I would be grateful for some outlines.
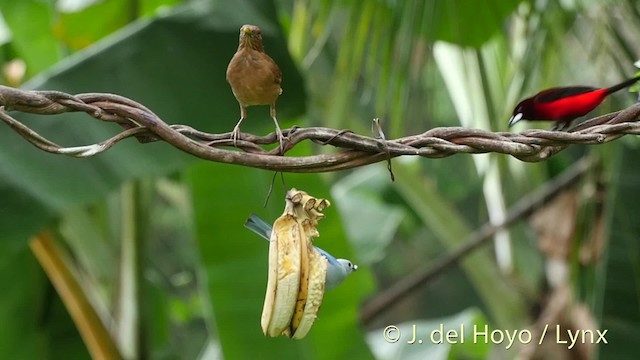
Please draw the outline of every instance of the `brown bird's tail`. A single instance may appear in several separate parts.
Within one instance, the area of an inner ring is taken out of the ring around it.
[[[620,90],[624,88],[626,88],[634,84],[640,80],[640,75],[613,86],[606,89],[606,94],[608,95]]]

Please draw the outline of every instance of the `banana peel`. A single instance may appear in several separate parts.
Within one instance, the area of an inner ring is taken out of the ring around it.
[[[312,244],[312,238],[320,236],[316,228],[318,221],[324,217],[323,210],[330,205],[329,201],[315,198],[302,191],[291,189],[286,196],[285,209],[282,215],[274,222],[269,249],[269,263],[267,287],[261,320],[262,330],[266,336],[285,336],[300,340],[310,331],[323,300],[328,263],[326,258],[320,254]]]
[[[269,269],[267,287],[261,321],[263,332],[271,336],[288,335],[289,327],[294,310],[290,305],[291,299],[297,298],[299,290],[301,275],[301,245],[306,239],[302,228],[292,215],[284,215],[276,220],[269,247]]]
[[[323,299],[325,288],[326,275],[328,263],[326,258],[318,253],[313,247],[309,247],[309,277],[304,309],[299,317],[294,317],[292,321],[292,327],[295,327],[292,337],[295,339],[302,339],[310,330],[316,318]]]

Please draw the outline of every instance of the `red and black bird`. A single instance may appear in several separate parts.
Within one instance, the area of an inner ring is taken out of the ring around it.
[[[558,123],[555,128],[566,129],[574,119],[585,115],[602,103],[607,96],[615,92],[632,85],[640,80],[640,75],[616,85],[606,88],[599,88],[584,86],[561,87],[551,88],[540,92],[533,96],[523,100],[516,106],[509,121],[509,128],[521,120],[539,120],[554,121]]]

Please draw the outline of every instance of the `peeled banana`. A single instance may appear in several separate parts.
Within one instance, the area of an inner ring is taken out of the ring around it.
[[[269,265],[267,287],[261,320],[262,329],[265,335],[274,337],[283,335],[297,339],[303,338],[309,331],[315,320],[324,296],[327,268],[327,258],[321,255],[311,242],[312,238],[319,236],[317,229],[318,220],[324,218],[323,210],[330,205],[329,201],[315,198],[302,191],[292,189],[287,193],[284,213],[274,222],[269,249]]]
[[[291,300],[297,298],[301,280],[301,243],[306,242],[305,236],[302,227],[292,215],[283,215],[275,221],[269,248],[269,268],[267,288],[261,321],[262,328],[264,333],[271,336],[288,335],[290,331],[289,327],[295,307],[290,306]]]

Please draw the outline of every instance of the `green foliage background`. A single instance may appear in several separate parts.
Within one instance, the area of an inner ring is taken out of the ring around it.
[[[66,310],[28,247],[29,239],[46,229],[54,233],[69,265],[98,312],[115,333],[127,326],[137,326],[144,336],[133,350],[115,340],[125,357],[163,359],[264,358],[456,358],[515,357],[518,351],[496,346],[407,347],[384,342],[381,329],[391,324],[429,329],[440,323],[488,324],[495,328],[522,329],[536,320],[530,311],[543,293],[545,257],[537,250],[535,234],[522,222],[502,236],[510,246],[507,264],[487,245],[368,324],[359,323],[361,305],[380,290],[458,246],[467,234],[564,169],[581,156],[594,156],[602,164],[595,176],[604,181],[605,252],[597,264],[581,265],[576,254],[569,259],[571,289],[577,301],[587,304],[600,329],[609,329],[609,345],[595,348],[600,359],[634,358],[640,323],[640,254],[635,193],[637,138],[626,138],[604,146],[572,148],[541,164],[525,164],[502,155],[458,156],[436,160],[406,158],[394,160],[395,182],[389,182],[384,163],[334,174],[284,174],[285,187],[277,179],[267,208],[262,207],[273,175],[266,171],[200,161],[162,143],[140,145],[131,139],[92,159],[74,159],[40,152],[6,127],[0,133],[0,334],[0,357],[16,359],[84,359],[90,356]],[[266,49],[282,68],[284,92],[277,105],[281,126],[329,126],[369,134],[372,117],[380,117],[388,137],[403,136],[437,126],[465,126],[504,131],[511,108],[522,96],[559,84],[612,84],[632,74],[638,50],[632,35],[639,32],[640,7],[633,1],[582,0],[545,2],[490,0],[311,1],[117,0],[74,2],[0,0],[0,63],[21,59],[26,66],[23,88],[60,90],[71,93],[108,92],[126,96],[146,105],[167,122],[186,124],[205,132],[229,132],[237,120],[238,106],[223,75],[237,44],[237,31],[245,22],[259,25],[264,32]],[[284,191],[293,186],[333,202],[320,226],[318,245],[338,256],[353,259],[361,268],[339,288],[326,294],[321,313],[309,336],[301,341],[265,338],[260,331],[259,320],[266,281],[267,244],[241,227],[251,211],[273,220],[282,212]],[[76,113],[46,117],[11,113],[58,144],[73,146],[98,142],[119,130]],[[140,299],[123,297],[122,278],[124,271],[122,229],[133,223],[138,231],[135,244],[141,248]],[[242,130],[256,134],[273,131],[266,108],[251,108]],[[118,309],[127,303],[139,303],[140,322],[121,317]],[[631,104],[629,96],[618,95],[596,111],[611,111]],[[575,244],[584,243],[594,218],[582,218]],[[305,155],[331,150],[305,143],[290,154]],[[493,250],[504,250],[504,242],[497,241]]]

